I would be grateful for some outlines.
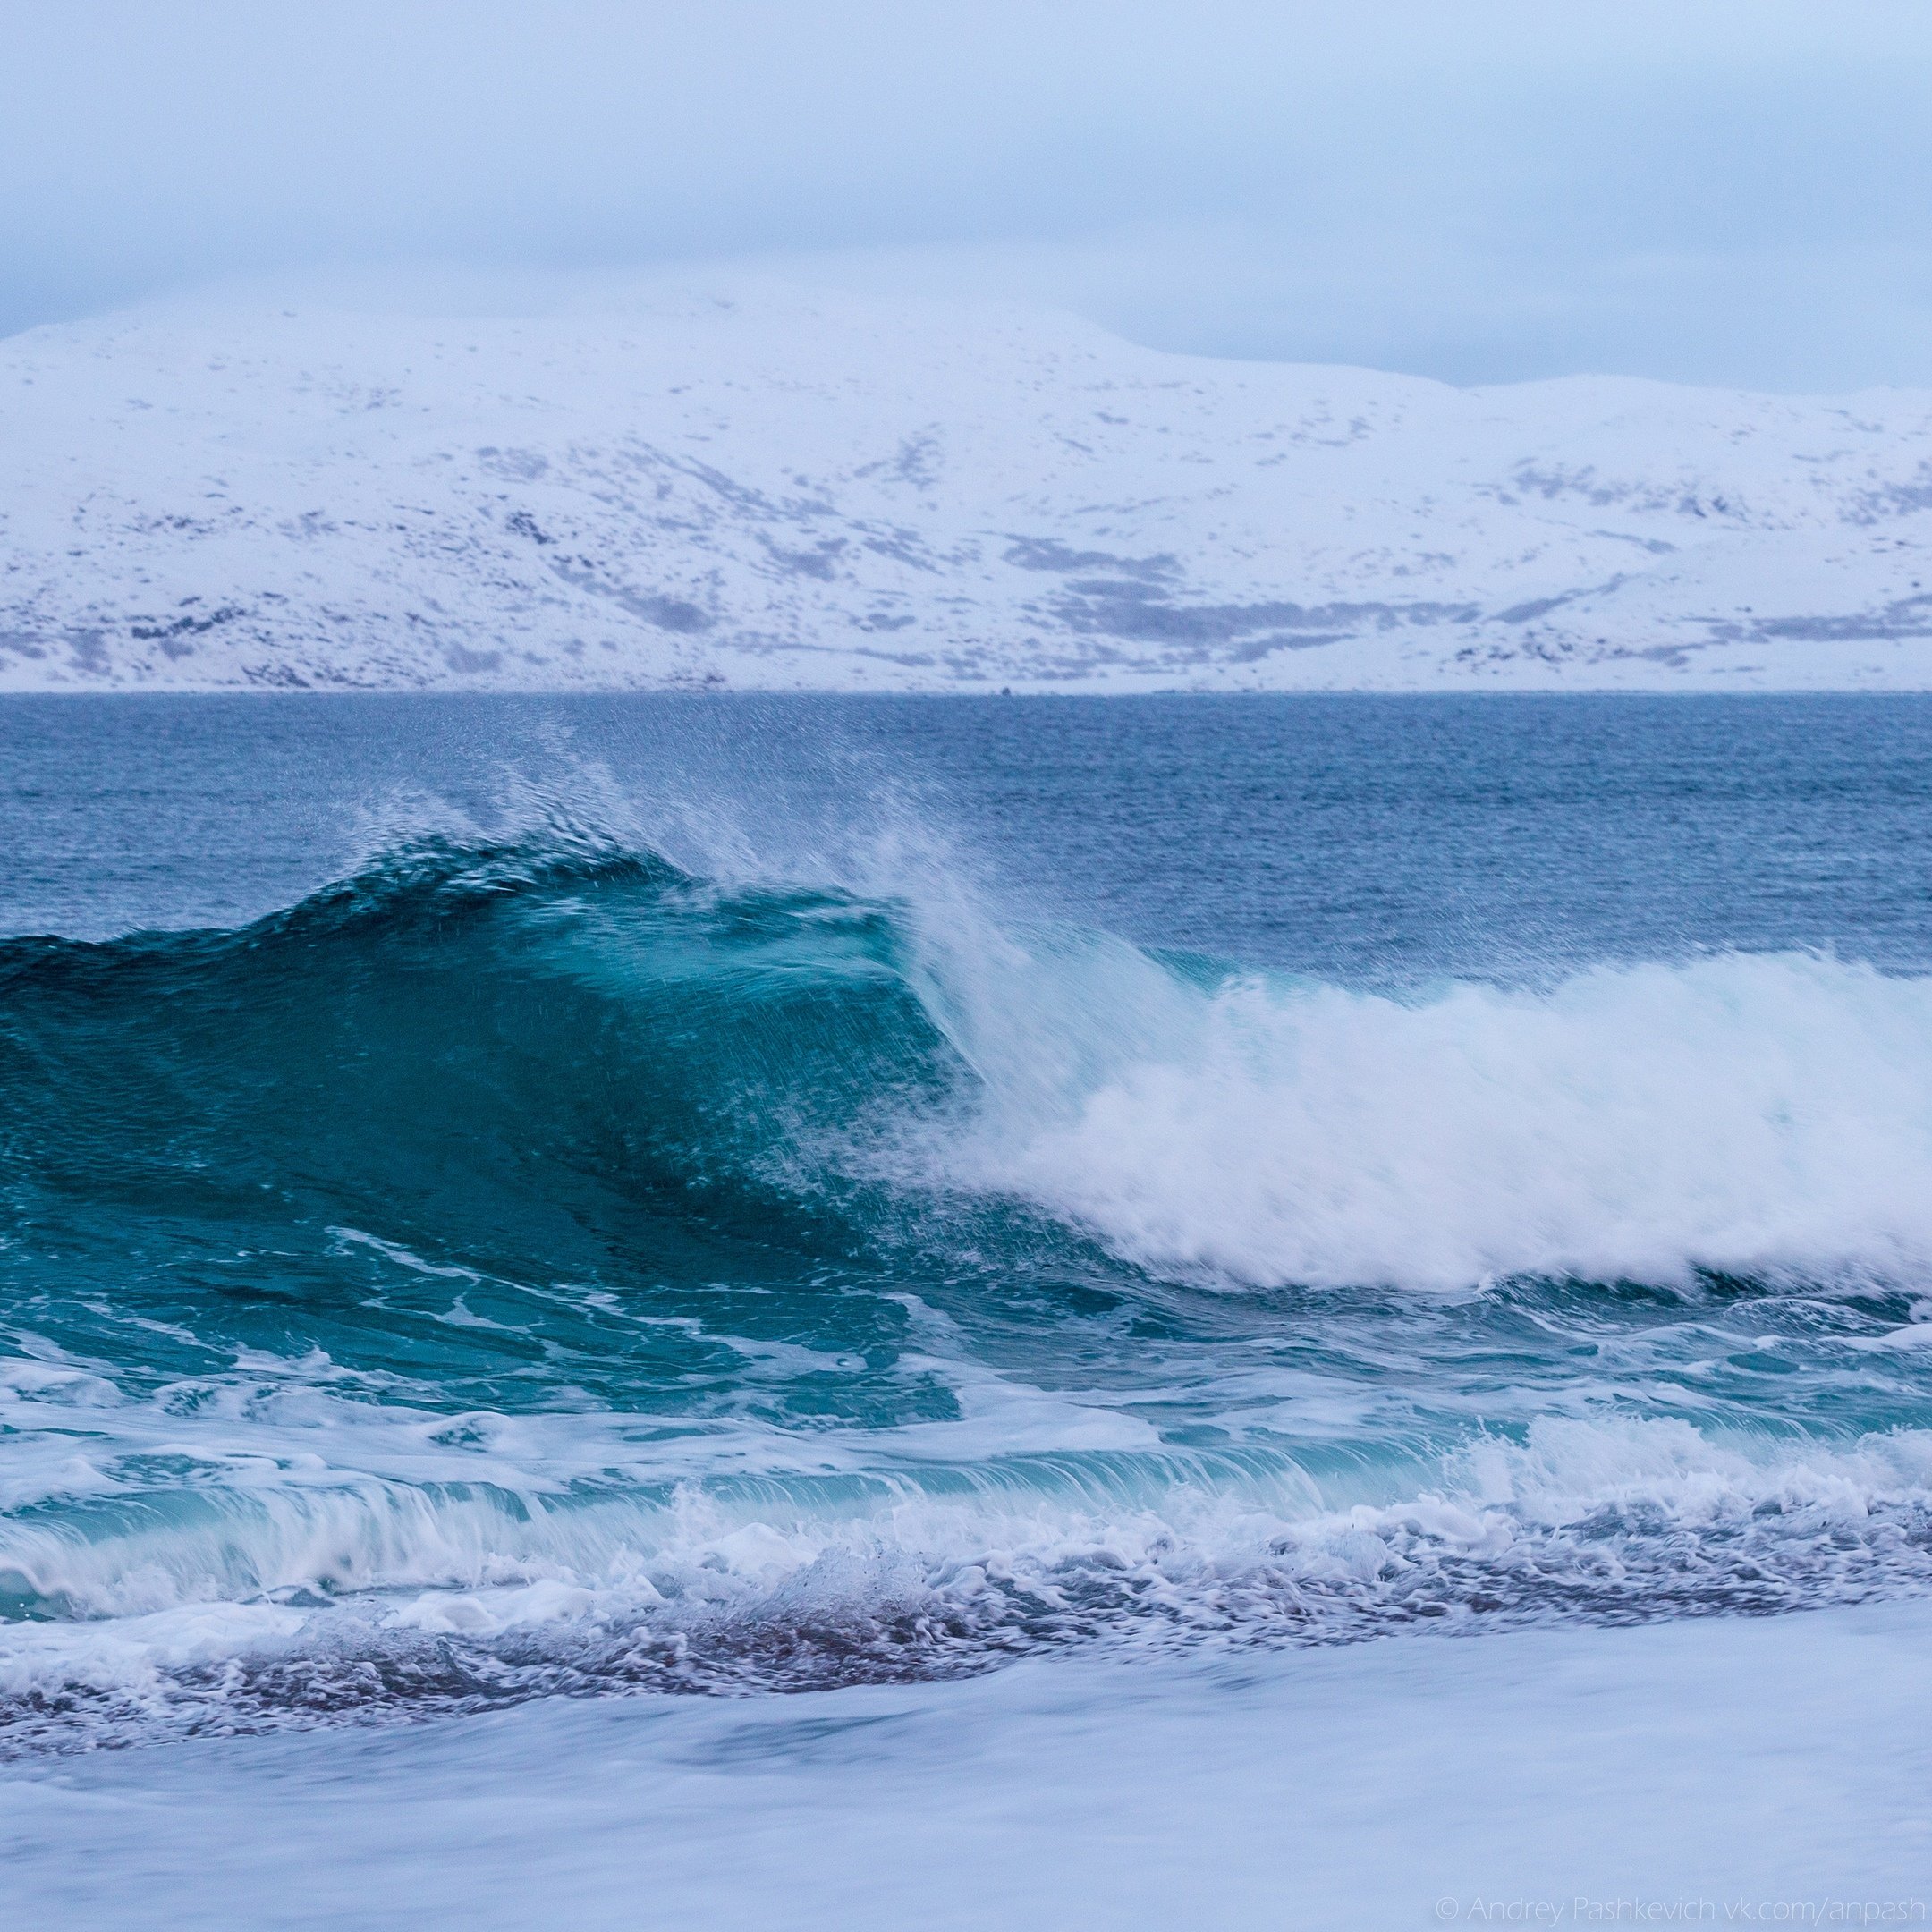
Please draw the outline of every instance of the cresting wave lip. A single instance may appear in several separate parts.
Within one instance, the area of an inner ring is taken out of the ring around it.
[[[630,1234],[809,1241],[824,1165],[811,1170],[798,1151],[893,1104],[932,1099],[956,1075],[896,962],[902,936],[888,911],[823,891],[716,892],[648,853],[567,844],[470,847],[428,840],[283,913],[236,932],[138,935],[100,945],[22,939],[0,949],[0,1114],[11,1193],[25,1212],[145,1204],[182,1219],[347,1222],[420,1233],[426,1251],[453,1245],[556,1269]]]

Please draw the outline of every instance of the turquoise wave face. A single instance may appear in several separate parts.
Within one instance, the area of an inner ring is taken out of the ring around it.
[[[809,1684],[971,1668],[1059,1642],[1325,1640],[1422,1622],[1782,1607],[1932,1581],[1932,983],[1800,954],[1595,970],[1530,991],[1450,981],[1397,997],[1142,951],[1089,931],[996,925],[962,896],[716,884],[622,843],[551,834],[518,843],[415,842],[285,911],[237,929],[0,947],[1,1704],[16,1741],[64,1742],[477,1704],[547,1690]]]
[[[14,1246],[44,1328],[64,1346],[99,1346],[104,1310],[146,1324],[121,1339],[154,1385],[205,1366],[208,1351],[325,1352],[349,1373],[407,1379],[416,1398],[439,1407],[546,1404],[571,1380],[604,1401],[682,1402],[695,1378],[731,1371],[699,1320],[811,1339],[839,1354],[891,1344],[891,1313],[825,1286],[826,1271],[852,1273],[879,1234],[880,1203],[837,1179],[827,1153],[894,1117],[941,1106],[964,1072],[909,988],[891,916],[835,894],[769,892],[725,897],[648,856],[419,845],[284,914],[233,933],[144,936],[97,946],[19,940],[0,954],[6,1023],[0,1069]],[[657,1325],[646,1334],[597,1306],[597,1292],[648,1290]],[[877,1420],[896,1404],[840,1377],[835,1406]],[[811,1412],[809,1389],[782,1395]]]

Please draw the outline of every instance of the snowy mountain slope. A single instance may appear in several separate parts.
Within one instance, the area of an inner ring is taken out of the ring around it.
[[[1141,351],[1069,319],[760,290],[728,300],[665,292],[645,307],[468,322],[372,314],[155,312],[35,332],[0,343],[0,689],[315,686],[1152,689],[1932,685],[1932,393],[1884,392],[1827,402],[1585,378],[1476,392],[1350,369],[1229,363]]]

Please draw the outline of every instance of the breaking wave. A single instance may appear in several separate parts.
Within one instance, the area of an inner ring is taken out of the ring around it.
[[[1024,1202],[1149,1271],[1213,1269],[1235,1283],[1462,1288],[1507,1274],[1677,1281],[1694,1269],[1916,1278],[1932,1263],[1932,985],[1816,956],[1742,956],[1582,971],[1544,991],[1448,983],[1402,998],[1159,958],[1096,935],[934,919],[916,905],[819,890],[720,891],[647,853],[420,845],[283,915],[236,933],[144,936],[104,945],[19,940],[0,950],[0,1104],[16,1187],[174,1193],[184,1206],[250,1187],[328,1193],[466,1227],[503,1222],[505,1198],[737,1226],[830,1214],[834,1247],[910,1194]]]

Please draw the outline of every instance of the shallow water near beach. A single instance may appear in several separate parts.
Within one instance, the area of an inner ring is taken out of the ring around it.
[[[1915,699],[771,700],[27,699],[0,709],[0,1749],[17,1756],[478,1712],[554,1694],[806,1691],[977,1675],[1007,1664],[1185,1662],[1434,1633],[1783,1612],[1925,1595],[1932,1571],[1932,702]]]

